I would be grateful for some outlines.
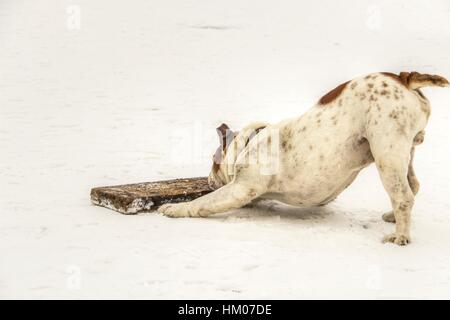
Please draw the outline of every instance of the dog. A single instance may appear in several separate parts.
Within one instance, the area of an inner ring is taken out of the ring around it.
[[[382,215],[383,221],[396,223],[395,232],[384,237],[383,241],[403,245],[410,243],[411,211],[420,186],[414,171],[413,162],[415,147],[423,142],[425,128],[431,112],[429,101],[419,89],[426,86],[450,87],[449,82],[441,76],[408,72],[395,73],[382,72],[374,73],[345,82],[326,94],[309,111],[298,117],[282,121],[278,124],[256,123],[249,125],[239,132],[234,132],[224,123],[217,129],[220,140],[220,145],[213,157],[213,165],[208,180],[214,191],[190,202],[163,205],[157,211],[171,217],[204,217],[242,207],[260,199],[273,199],[295,206],[317,206],[329,203],[351,184],[362,169],[375,162],[384,187],[391,200],[392,211]],[[266,150],[271,156],[262,157],[261,149]]]

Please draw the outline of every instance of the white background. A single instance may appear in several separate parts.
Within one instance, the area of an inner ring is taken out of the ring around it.
[[[381,214],[391,206],[373,166],[363,171],[354,184],[329,206],[312,209],[300,209],[272,203],[204,219],[171,219],[152,213],[129,217],[89,204],[90,187],[184,177],[208,175],[211,156],[218,144],[215,129],[222,121],[237,129],[254,120],[276,121],[302,114],[324,94],[342,82],[367,73],[381,71],[417,71],[450,77],[450,4],[449,0],[347,1],[137,0],[131,1],[83,0],[0,0],[0,298],[450,298],[450,179],[449,167],[450,89],[424,88],[433,108],[424,143],[416,151],[416,170],[422,186],[413,211],[412,244],[405,248],[381,243],[382,236],[393,231],[394,226],[381,221]]]

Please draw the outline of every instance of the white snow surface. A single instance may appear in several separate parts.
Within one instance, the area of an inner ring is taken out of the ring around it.
[[[415,166],[421,185],[413,211],[412,244],[406,247],[380,243],[383,235],[394,231],[394,225],[383,222],[380,215],[391,207],[374,166],[367,168],[337,200],[323,208],[301,209],[272,202],[203,219],[170,219],[155,213],[128,216],[90,204],[89,194],[91,187],[167,179],[208,175],[217,140],[215,129],[222,121],[237,129],[252,121],[276,121],[301,114],[336,85],[360,75],[380,71],[416,71],[450,76],[450,2],[446,0],[353,1],[183,0],[121,1],[91,0],[1,0],[0,11],[0,298],[54,298],[221,299],[400,298],[450,298],[450,174],[447,166],[450,162],[450,89],[424,88],[433,108],[424,143],[417,148]]]

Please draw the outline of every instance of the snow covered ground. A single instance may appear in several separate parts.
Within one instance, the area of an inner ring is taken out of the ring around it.
[[[450,4],[448,0],[351,1],[185,0],[119,1],[95,0],[1,0],[0,13],[0,298],[290,298],[450,298],[450,158],[448,132],[450,125],[450,91],[446,89],[424,88],[433,108],[424,143],[416,152],[416,170],[422,186],[413,211],[412,244],[404,247],[381,243],[381,238],[395,227],[382,221],[381,214],[389,209],[389,202],[373,166],[369,168],[333,203],[322,208],[300,209],[270,202],[251,209],[243,209],[205,219],[171,219],[152,213],[128,217],[90,204],[90,187],[181,177],[208,175],[211,156],[217,144],[214,128],[224,121],[236,129],[253,120],[276,121],[301,114],[328,90],[351,78],[374,71],[418,71],[450,76]]]

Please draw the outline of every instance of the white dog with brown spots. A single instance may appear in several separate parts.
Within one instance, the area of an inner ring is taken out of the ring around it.
[[[257,199],[274,199],[291,205],[314,206],[326,204],[334,199],[351,184],[362,169],[375,162],[383,184],[391,200],[392,211],[383,215],[385,221],[397,223],[395,232],[385,237],[384,241],[404,246],[410,242],[411,211],[419,186],[413,167],[414,146],[423,142],[425,129],[430,113],[430,104],[419,89],[425,86],[449,86],[449,82],[441,76],[403,72],[398,75],[390,73],[376,73],[355,79],[339,86],[321,98],[317,104],[301,116],[272,125],[261,123],[251,124],[238,133],[233,133],[225,124],[218,128],[221,144],[214,157],[214,164],[209,177],[210,185],[217,190],[190,202],[163,205],[158,211],[170,217],[202,217],[242,207]]]

